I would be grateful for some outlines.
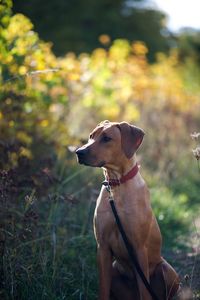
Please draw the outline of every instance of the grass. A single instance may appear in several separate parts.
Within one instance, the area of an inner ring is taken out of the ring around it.
[[[2,219],[2,226],[1,249],[3,259],[1,263],[1,269],[3,273],[3,280],[1,284],[1,299],[39,300],[56,300],[67,299],[71,300],[80,299],[93,300],[97,298],[97,284],[96,247],[92,227],[92,221],[96,195],[103,176],[97,171],[86,168],[74,168],[71,173],[67,166],[59,165],[55,169],[56,176],[53,182],[51,181],[46,193],[40,186],[39,193],[36,187],[22,189],[12,194],[14,182],[8,173],[1,182],[1,195],[3,195],[1,206],[3,212]],[[160,224],[165,243],[164,250],[170,258],[171,251],[168,255],[167,249],[182,252],[185,239],[191,231],[190,225],[193,214],[188,209],[188,198],[183,195],[176,196],[165,187],[151,189],[153,207]],[[172,262],[175,257],[171,257]]]

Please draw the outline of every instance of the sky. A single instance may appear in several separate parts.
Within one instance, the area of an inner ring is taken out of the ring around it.
[[[191,27],[200,30],[200,0],[153,0],[154,3],[162,10],[167,14],[169,18],[168,19],[167,26],[170,30],[174,31],[178,31],[183,27]]]

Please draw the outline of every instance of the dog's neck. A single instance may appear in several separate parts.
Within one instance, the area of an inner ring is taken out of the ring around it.
[[[122,168],[118,167],[112,165],[102,169],[104,169],[104,174],[107,181],[111,183],[109,184],[115,186],[122,184],[136,176],[136,173],[137,175],[139,168],[136,160],[136,156],[135,154],[132,158],[125,163],[123,163],[123,167]]]

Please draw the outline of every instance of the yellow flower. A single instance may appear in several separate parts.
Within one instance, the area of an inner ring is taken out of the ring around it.
[[[132,49],[134,54],[136,55],[140,55],[144,56],[148,53],[148,49],[145,44],[146,43],[144,43],[140,41],[136,41],[138,42],[134,42],[132,45]]]
[[[106,34],[103,34],[99,36],[99,41],[103,44],[105,45],[110,43],[111,39],[110,41],[110,36]]]
[[[42,127],[47,127],[49,125],[49,121],[46,119],[45,119],[41,121],[40,124]]]
[[[25,75],[27,72],[27,68],[24,66],[20,66],[19,69],[19,74],[21,75]]]

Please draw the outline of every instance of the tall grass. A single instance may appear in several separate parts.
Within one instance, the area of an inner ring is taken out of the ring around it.
[[[97,298],[97,284],[96,247],[93,235],[92,221],[96,198],[102,177],[98,171],[84,167],[73,166],[73,171],[69,170],[66,163],[57,163],[54,172],[54,176],[48,173],[50,180],[48,187],[32,187],[28,185],[16,189],[14,175],[8,172],[1,176],[0,188],[1,192],[1,250],[3,259],[1,263],[1,270],[3,274],[3,280],[1,284],[1,299],[35,300],[42,299],[54,300],[67,299],[71,300],[80,299],[93,300]],[[191,212],[186,213],[187,199],[181,195],[177,197],[166,189],[153,187],[152,192],[152,200],[154,209],[160,224],[166,246],[181,250],[182,237],[190,232]]]

